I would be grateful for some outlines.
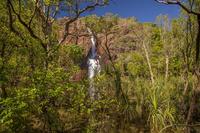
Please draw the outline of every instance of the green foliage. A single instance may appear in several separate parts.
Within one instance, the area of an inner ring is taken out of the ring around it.
[[[167,85],[166,87],[162,81],[158,81],[153,87],[149,89],[148,95],[149,101],[149,112],[150,110],[149,117],[150,124],[152,131],[153,132],[157,132],[163,128],[167,125],[172,125],[175,121],[175,117],[174,117],[176,109],[172,102],[171,95],[173,95],[173,89],[169,88]],[[172,91],[169,91],[170,90]]]
[[[104,15],[106,16],[99,17],[95,15],[88,16],[84,18],[85,23],[87,27],[88,27],[94,31],[96,33],[102,33],[106,34],[107,32],[107,34],[111,31],[117,28],[116,26],[118,21],[118,17],[117,15],[109,14]]]
[[[93,101],[89,98],[88,93],[89,82],[84,78],[77,82],[72,80],[76,75],[85,76],[86,72],[80,69],[80,64],[82,63],[88,49],[85,43],[83,48],[78,44],[58,44],[58,24],[53,24],[51,28],[46,28],[44,23],[38,13],[36,13],[30,26],[34,33],[42,40],[39,40],[31,36],[28,31],[12,11],[12,15],[14,20],[12,25],[21,35],[10,30],[8,8],[7,10],[6,1],[0,1],[0,28],[1,32],[0,37],[0,87],[1,91],[0,104],[0,132],[89,132],[115,132],[123,130],[123,132],[139,132],[140,129],[155,133],[162,131],[171,132],[181,132],[183,128],[172,126],[175,124],[182,124],[186,122],[186,116],[192,95],[192,91],[196,85],[197,80],[194,76],[193,72],[194,38],[196,31],[196,26],[195,17],[190,16],[190,21],[185,19],[184,12],[181,17],[170,22],[166,16],[160,16],[159,24],[145,23],[138,23],[135,18],[130,18],[124,19],[112,14],[107,14],[101,17],[93,15],[85,17],[79,20],[84,22],[83,28],[90,27],[100,39],[103,45],[105,40],[102,36],[107,35],[108,42],[110,53],[113,58],[112,63],[108,61],[101,73],[93,80],[97,95],[97,99]],[[84,7],[88,4],[92,4],[97,1],[91,0],[77,1],[71,0],[45,0],[43,4],[52,7],[60,2],[66,6],[63,10],[70,16],[74,17],[77,12],[71,11],[77,6]],[[23,21],[28,23],[34,10],[34,1],[23,1],[21,8],[21,16]],[[143,48],[142,42],[144,42],[148,53],[155,80],[153,84],[150,79],[149,68]],[[20,7],[17,1],[12,1],[16,12],[20,12]],[[195,1],[195,10],[199,9],[199,1]],[[166,76],[167,68],[166,61],[167,57],[169,59],[168,66],[168,75]],[[188,30],[187,23],[191,23],[190,31]],[[104,51],[104,55],[102,60],[108,58]],[[182,94],[187,86],[187,94]],[[107,4],[108,0],[98,1]],[[121,95],[121,97],[116,97],[116,93]],[[162,130],[169,126],[169,130]],[[70,24],[69,29],[73,29]],[[50,31],[47,35],[47,29]]]
[[[30,112],[31,103],[35,100],[36,94],[36,89],[28,88],[27,89],[23,89],[14,91],[13,94],[14,94],[13,97],[8,98],[4,99],[1,99],[0,104],[2,108],[1,109],[1,115],[0,113],[1,119],[1,132],[6,131],[11,132],[9,131],[16,132],[20,132],[26,130],[27,123],[30,116]]]
[[[68,45],[65,50],[65,53],[68,54],[69,58],[71,58],[71,59],[75,61],[73,62],[80,62],[82,60],[83,54],[83,50],[80,46],[76,45]]]
[[[138,53],[133,53],[131,57],[131,61],[129,61],[128,65],[127,63],[127,68],[130,74],[132,74],[134,76],[145,76],[146,73],[144,72],[147,71],[147,64],[144,63],[144,59],[142,55]]]

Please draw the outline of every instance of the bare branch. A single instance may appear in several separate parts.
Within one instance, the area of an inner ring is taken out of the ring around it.
[[[52,24],[55,20],[55,18],[59,11],[59,4],[54,6],[57,6],[54,8],[56,8],[51,18],[52,18],[51,21]]]
[[[65,23],[64,35],[61,41],[59,41],[59,44],[62,44],[66,39],[69,33],[69,28],[70,24],[76,21],[80,16],[80,15],[89,10],[93,9],[98,6],[104,6],[107,4],[105,3],[99,3],[99,1],[97,0],[94,4],[86,6],[86,7],[81,10],[77,8],[79,8],[79,7],[76,2],[76,8],[75,6],[76,10],[75,13],[76,13],[75,17],[72,18]]]
[[[179,1],[181,0],[153,0],[159,3],[166,4],[172,4],[180,6],[181,8],[187,12],[187,13],[196,15],[200,15],[200,12],[196,12],[192,10],[192,8],[189,9],[189,8],[184,5],[184,4]]]

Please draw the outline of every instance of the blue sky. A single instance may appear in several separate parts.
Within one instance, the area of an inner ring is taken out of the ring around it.
[[[172,18],[178,17],[178,15],[180,11],[179,7],[175,5],[166,5],[160,4],[156,2],[153,0],[111,0],[111,2],[109,6],[103,7],[98,8],[91,12],[86,14],[92,14],[103,15],[108,12],[112,13],[117,14],[121,17],[136,17],[137,20],[141,22],[154,22],[156,17],[157,16],[161,14],[168,14],[169,17]]]

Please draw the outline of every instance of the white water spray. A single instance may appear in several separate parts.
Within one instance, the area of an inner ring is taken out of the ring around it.
[[[96,40],[94,35],[90,29],[88,27],[88,31],[91,36],[91,50],[88,52],[90,52],[89,54],[87,63],[88,67],[88,76],[90,84],[88,92],[89,92],[89,95],[92,100],[94,100],[96,96],[96,91],[94,85],[93,79],[99,72],[100,74],[101,68],[98,57],[97,52]]]

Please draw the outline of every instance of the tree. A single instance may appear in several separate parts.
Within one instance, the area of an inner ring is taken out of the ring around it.
[[[196,21],[198,25],[198,28],[196,38],[196,63],[199,64],[200,48],[200,12],[196,11],[198,6],[197,7],[198,2],[196,0],[196,2],[193,0],[188,0],[189,6],[190,7],[185,6],[183,3],[182,4],[180,0],[154,0],[160,3],[167,4],[174,4],[179,6],[185,11],[189,14],[191,14],[197,17]]]
[[[33,38],[40,42],[41,45],[46,55],[44,63],[45,68],[48,69],[48,61],[52,53],[51,53],[56,45],[59,44],[63,43],[69,34],[69,28],[73,22],[75,22],[80,16],[82,14],[99,6],[103,6],[109,3],[108,2],[107,0],[93,0],[95,1],[87,0],[82,1],[76,0],[72,0],[68,1],[64,0],[60,1],[59,0],[53,1],[47,1],[39,0],[24,2],[22,0],[16,1],[7,0],[7,7],[9,15],[9,17],[10,29],[18,35],[23,36],[21,32],[13,25],[17,22],[12,18],[15,16],[20,24],[24,27]],[[61,11],[67,14],[68,19],[65,23],[64,32],[64,34],[61,40],[57,40],[55,37],[54,29],[53,28],[53,24],[57,15]],[[37,28],[33,28],[33,23],[38,23]],[[24,13],[28,10],[30,13]],[[35,12],[31,13],[32,10]]]
[[[195,49],[196,53],[195,60],[195,67],[194,69],[197,80],[196,90],[195,88],[193,91],[193,97],[191,99],[190,106],[187,117],[187,121],[186,124],[190,124],[192,122],[192,118],[194,115],[195,110],[198,110],[195,107],[200,96],[200,62],[199,58],[200,54],[200,12],[198,11],[199,9],[199,1],[191,0],[187,0],[187,4],[189,5],[182,4],[184,3],[180,1],[182,0],[155,0],[155,1],[160,3],[167,4],[177,5],[183,9],[183,10],[189,14],[190,14],[196,17],[196,23],[198,27],[197,30],[195,38],[196,47]]]
[[[61,44],[63,44],[69,34],[69,29],[72,23],[76,21],[83,13],[108,4],[108,0],[39,0],[31,0],[27,1],[23,0],[6,0],[0,2],[2,8],[0,9],[2,13],[0,19],[0,29],[4,33],[0,35],[0,87],[3,99],[0,99],[0,103],[1,109],[0,108],[1,122],[0,127],[2,130],[7,128],[16,132],[23,130],[22,126],[28,128],[30,123],[28,121],[32,118],[25,117],[31,115],[33,111],[36,117],[40,115],[40,120],[43,124],[43,131],[57,130],[61,130],[62,123],[57,116],[58,114],[56,107],[60,106],[57,98],[58,95],[63,98],[61,93],[63,93],[65,88],[70,88],[69,86],[73,84],[69,82],[70,74],[75,72],[76,65],[68,64],[67,68],[59,66],[57,59],[61,55],[59,52]],[[65,22],[64,33],[60,41],[57,35],[57,26],[55,22],[60,12],[65,13],[67,19]],[[77,48],[72,48],[76,52]],[[13,117],[17,121],[12,121]],[[69,60],[74,57],[68,57]],[[12,101],[16,100],[16,104]],[[20,126],[15,126],[20,123]],[[27,93],[29,96],[25,97]],[[8,112],[13,115],[5,113]],[[36,90],[38,93],[34,93]],[[30,100],[34,98],[34,101]],[[31,105],[29,107],[25,105]]]

